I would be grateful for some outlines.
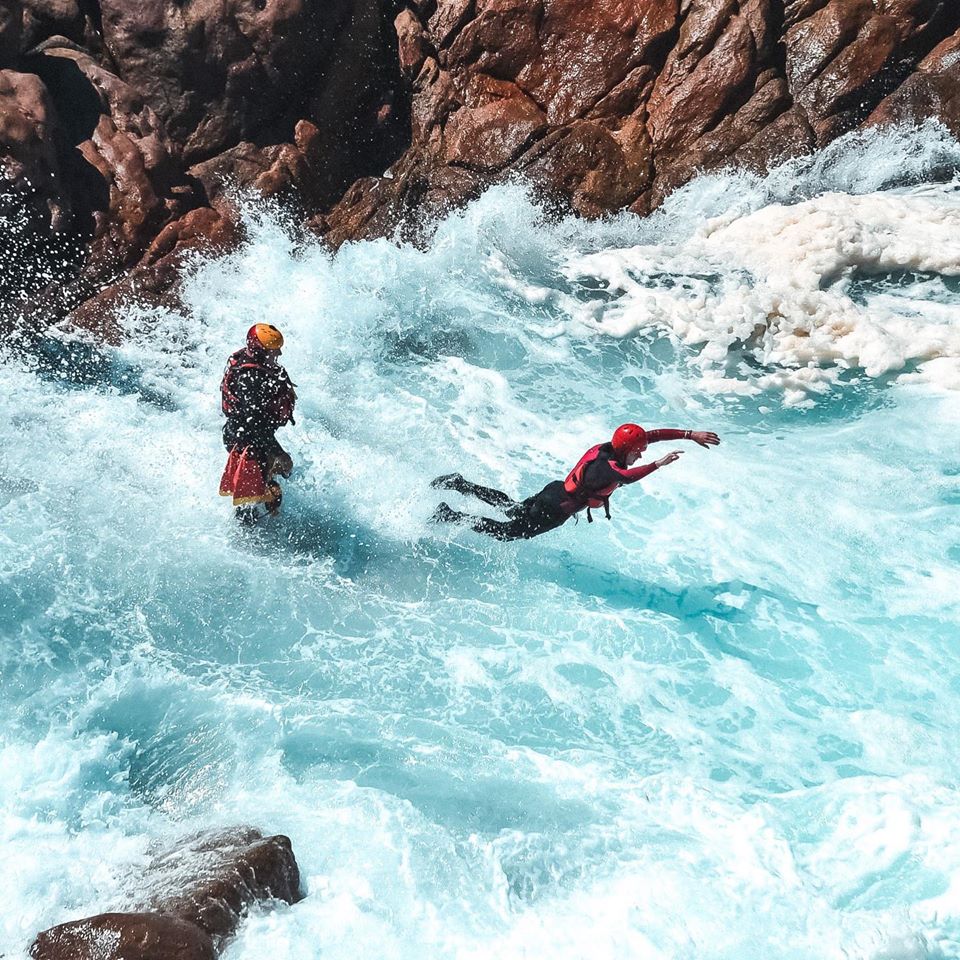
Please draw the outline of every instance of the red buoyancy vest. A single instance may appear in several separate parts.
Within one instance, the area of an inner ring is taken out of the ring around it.
[[[592,520],[589,514],[589,509],[603,506],[609,520],[609,509],[608,500],[611,494],[619,487],[621,483],[615,482],[599,489],[586,489],[585,484],[585,473],[588,466],[599,458],[601,449],[605,444],[598,444],[587,451],[581,458],[569,474],[564,482],[565,491],[580,500],[584,500],[588,508],[588,520]]]
[[[273,368],[259,362],[249,354],[246,348],[241,348],[229,357],[221,382],[221,406],[223,414],[228,417],[236,413],[237,398],[233,391],[233,380],[241,369],[261,369],[273,372]],[[281,393],[270,402],[264,413],[275,428],[288,423],[294,423],[293,413],[296,396],[288,376],[281,368],[276,368],[280,374],[279,381],[283,389]]]

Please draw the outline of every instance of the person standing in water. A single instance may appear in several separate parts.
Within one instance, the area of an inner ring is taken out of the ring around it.
[[[248,523],[257,521],[259,504],[271,515],[278,514],[283,493],[275,477],[289,478],[293,465],[291,457],[280,445],[275,436],[276,430],[294,421],[293,414],[296,398],[293,383],[279,361],[284,340],[280,332],[274,325],[260,323],[248,329],[246,346],[232,354],[228,361],[221,383],[221,407],[226,420],[223,429],[223,441],[229,455],[220,485],[220,495],[232,497],[238,519]]]
[[[452,490],[478,499],[505,512],[509,520],[505,521],[465,514],[453,509],[445,502],[440,503],[431,520],[440,523],[466,523],[475,531],[503,541],[532,538],[560,526],[581,510],[586,509],[588,522],[592,522],[591,509],[603,507],[606,517],[610,520],[609,497],[621,486],[636,482],[678,459],[682,451],[676,450],[649,464],[633,466],[650,443],[671,440],[690,440],[707,449],[720,443],[719,437],[714,432],[671,429],[646,430],[637,424],[627,423],[618,427],[610,441],[596,445],[586,452],[566,478],[550,482],[537,494],[518,502],[502,491],[472,483],[456,473],[437,477],[430,485],[435,488]]]

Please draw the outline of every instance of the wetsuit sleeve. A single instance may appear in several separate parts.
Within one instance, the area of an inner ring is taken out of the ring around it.
[[[689,439],[692,431],[669,428],[657,429],[647,431],[647,440],[648,444],[662,441],[672,441]]]
[[[602,459],[591,462],[587,467],[584,474],[584,481],[587,489],[602,489],[614,483],[627,484],[635,482],[655,471],[658,466],[654,463],[641,465],[636,467],[628,468],[621,467],[613,461],[606,459]]]
[[[635,482],[647,476],[658,469],[658,463],[651,463],[629,468],[625,468],[621,467],[614,462],[608,461],[609,468],[613,474],[621,484],[627,484]]]

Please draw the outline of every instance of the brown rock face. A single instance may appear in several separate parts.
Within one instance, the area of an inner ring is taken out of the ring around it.
[[[941,43],[919,64],[916,72],[906,79],[901,86],[881,102],[871,115],[868,122],[879,125],[893,123],[918,123],[928,118],[936,118],[949,128],[954,136],[960,138],[960,31]]]
[[[957,68],[949,43],[935,56],[931,49],[960,28],[960,6],[950,0],[610,0],[588,4],[572,0],[441,0],[435,5],[411,5],[397,19],[401,66],[412,84],[412,145],[390,181],[369,180],[355,186],[319,226],[336,243],[346,234],[372,235],[383,227],[380,210],[403,211],[412,192],[428,213],[462,201],[513,170],[525,171],[539,188],[567,202],[573,210],[590,217],[626,206],[643,213],[697,173],[736,163],[762,170],[793,155],[811,151],[861,124],[886,95],[900,88],[884,109],[883,118],[914,120],[933,115],[954,123]]]
[[[0,303],[15,301],[22,292],[43,282],[47,251],[54,250],[56,256],[65,256],[62,240],[72,221],[71,200],[64,193],[61,169],[56,147],[57,114],[46,87],[37,76],[0,69]]]
[[[212,208],[199,207],[164,227],[148,249],[139,263],[119,281],[109,285],[85,301],[70,314],[71,325],[94,333],[100,342],[120,343],[120,330],[116,321],[120,311],[126,304],[135,303],[147,307],[164,307],[175,309],[178,305],[176,294],[184,267],[193,253],[225,253],[239,240],[239,230],[234,219],[222,215]]]
[[[236,186],[289,203],[331,244],[392,233],[414,238],[428,221],[511,175],[522,174],[547,197],[587,217],[625,208],[644,214],[698,173],[738,164],[757,170],[820,147],[858,126],[938,118],[959,133],[960,3],[952,0],[468,0],[21,0],[0,0],[0,85],[0,216],[21,224],[19,238],[0,246],[0,264],[13,263],[29,294],[43,275],[58,279],[19,311],[49,323],[94,297],[77,321],[107,331],[102,309],[121,300],[102,288],[134,270],[138,284],[122,282],[117,291],[141,290],[159,303],[168,295],[176,261],[146,254],[156,236],[196,208],[213,208],[222,221],[237,219],[229,188]],[[17,291],[0,277],[0,291]],[[0,313],[12,314],[5,296]]]
[[[149,244],[176,205],[167,193],[175,181],[177,152],[159,119],[132,88],[97,63],[92,56],[74,47],[48,40],[42,52],[32,58],[31,65],[46,82],[55,100],[64,105],[61,111],[63,131],[76,148],[68,155],[77,193],[86,192],[85,214],[90,218],[95,260],[101,261],[105,272],[132,263]]]
[[[218,942],[232,934],[244,909],[254,902],[269,899],[281,900],[292,904],[302,899],[299,870],[288,838],[284,836],[263,837],[259,830],[243,828],[234,831],[197,837],[157,856],[147,871],[156,877],[157,891],[150,900],[158,913],[171,915],[195,925]]]
[[[125,0],[105,0],[100,4],[105,44],[122,77],[136,88],[167,125],[172,136],[182,145],[187,163],[208,158],[255,134],[280,111],[286,112],[290,98],[303,102],[310,65],[325,60],[325,29],[335,34],[349,11],[345,0],[324,5],[322,15],[304,0],[281,0],[269,3],[255,0],[201,0],[187,4],[164,0],[130,3]]]
[[[27,269],[14,274],[18,287],[0,309],[32,327],[57,320],[71,307],[93,295],[139,260],[163,226],[196,204],[195,192],[179,170],[179,150],[167,135],[163,125],[139,94],[70,40],[54,36],[19,61],[31,72],[16,84],[20,94],[6,93],[22,105],[16,111],[32,125],[33,134],[18,120],[20,133],[10,136],[7,170],[16,193],[25,179],[38,186],[19,206],[33,212],[31,227],[24,235],[37,251],[36,276],[57,279],[39,293]],[[49,226],[41,221],[36,212],[41,201],[49,208]],[[16,118],[17,112],[9,112],[4,119]]]
[[[262,146],[290,141],[296,119],[312,119],[322,131],[324,159],[337,169],[318,173],[314,180],[328,178],[338,194],[344,189],[341,155],[357,161],[352,148],[366,137],[357,125],[375,127],[374,118],[390,85],[380,50],[395,45],[395,37],[387,37],[380,4],[366,0],[331,0],[322,4],[303,0],[145,0],[101,0],[102,27],[105,46],[121,77],[135,88],[165,124],[171,137],[182,146],[184,162],[190,164],[206,161],[245,142]]]
[[[23,242],[0,242],[0,262],[17,264],[8,274],[13,296],[1,298],[0,314],[31,326],[53,323],[94,295],[101,304],[103,287],[135,268],[158,233],[196,206],[212,206],[233,218],[237,213],[227,199],[227,186],[236,185],[299,204],[308,215],[332,204],[359,174],[381,172],[405,147],[408,110],[395,53],[394,0],[338,0],[322,5],[309,0],[102,0],[0,0],[0,68],[9,59],[34,80],[7,82],[1,95],[8,144],[0,144],[0,163],[10,167],[0,202],[23,227]],[[57,218],[71,256],[52,246],[43,211]],[[47,91],[41,110],[25,110],[25,99],[42,97],[28,85]],[[55,283],[37,291],[37,278],[55,276]],[[30,166],[42,170],[26,190]],[[164,295],[153,283],[149,294]]]
[[[38,76],[0,69],[0,164],[3,174],[0,184],[0,202],[4,211],[9,207],[9,216],[14,216],[13,197],[30,198],[38,221],[37,228],[44,233],[64,231],[70,220],[69,202],[60,191],[60,169],[55,142],[57,119],[48,91]]]
[[[155,889],[141,913],[108,913],[59,925],[38,935],[29,953],[34,960],[212,960],[225,939],[234,932],[244,910],[257,900],[276,899],[294,904],[301,899],[299,871],[288,838],[280,836],[265,838],[253,828],[239,828],[228,832],[191,838],[176,847],[158,854],[147,868],[146,879]]]

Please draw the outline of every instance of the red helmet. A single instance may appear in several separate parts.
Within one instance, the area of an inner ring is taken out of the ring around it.
[[[618,458],[624,459],[633,452],[641,452],[647,447],[647,435],[643,427],[632,423],[626,423],[618,427],[614,433],[611,443]]]
[[[273,351],[281,349],[283,345],[283,337],[279,330],[271,324],[259,323],[250,327],[247,333],[247,347],[253,350],[260,350]]]

